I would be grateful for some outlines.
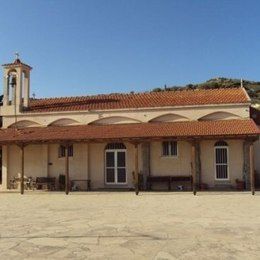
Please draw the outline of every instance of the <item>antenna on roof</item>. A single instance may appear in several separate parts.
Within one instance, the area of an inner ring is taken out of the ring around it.
[[[243,79],[241,77],[240,87],[243,88]]]

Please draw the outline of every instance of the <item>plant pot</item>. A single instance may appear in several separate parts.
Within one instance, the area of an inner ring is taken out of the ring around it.
[[[245,182],[240,180],[236,180],[236,189],[240,191],[244,190],[245,188]]]
[[[206,190],[208,189],[208,185],[205,183],[201,183],[200,186],[200,190],[203,190],[201,191]]]

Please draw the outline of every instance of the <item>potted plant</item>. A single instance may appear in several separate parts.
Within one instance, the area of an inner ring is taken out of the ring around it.
[[[238,179],[236,179],[236,189],[241,191],[242,190],[246,189],[245,188],[245,181]]]
[[[60,174],[59,177],[59,189],[61,190],[65,190],[65,180],[66,182],[65,178],[66,179],[64,174]]]

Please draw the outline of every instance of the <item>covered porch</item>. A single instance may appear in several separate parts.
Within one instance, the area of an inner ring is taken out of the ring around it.
[[[172,190],[184,189],[193,191],[194,196],[199,189],[212,188],[235,187],[236,181],[243,181],[246,189],[255,192],[254,178],[253,143],[258,138],[259,130],[251,120],[226,120],[224,121],[198,122],[154,123],[114,125],[85,125],[62,127],[40,127],[19,129],[15,128],[0,130],[0,143],[2,147],[2,189],[9,189],[12,178],[16,178],[20,184],[18,187],[22,195],[27,187],[26,182],[30,176],[37,182],[37,178],[42,177],[42,184],[54,181],[53,190],[60,189],[60,179],[62,175],[66,195],[72,190],[83,189],[88,190],[111,189],[133,189],[137,195],[140,189],[150,188],[148,184],[153,187],[165,185],[164,180],[168,181],[165,188],[169,188],[169,182]]]

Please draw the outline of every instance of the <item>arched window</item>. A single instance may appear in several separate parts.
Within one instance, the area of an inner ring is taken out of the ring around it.
[[[127,183],[126,168],[126,146],[122,143],[110,143],[106,145],[105,150],[105,183],[108,184],[114,184],[118,185]]]
[[[215,143],[215,176],[216,180],[227,180],[229,179],[228,166],[228,145],[225,141],[221,140]]]
[[[228,146],[228,145],[225,141],[221,140],[219,142],[218,140],[215,144],[215,148],[217,146]]]

